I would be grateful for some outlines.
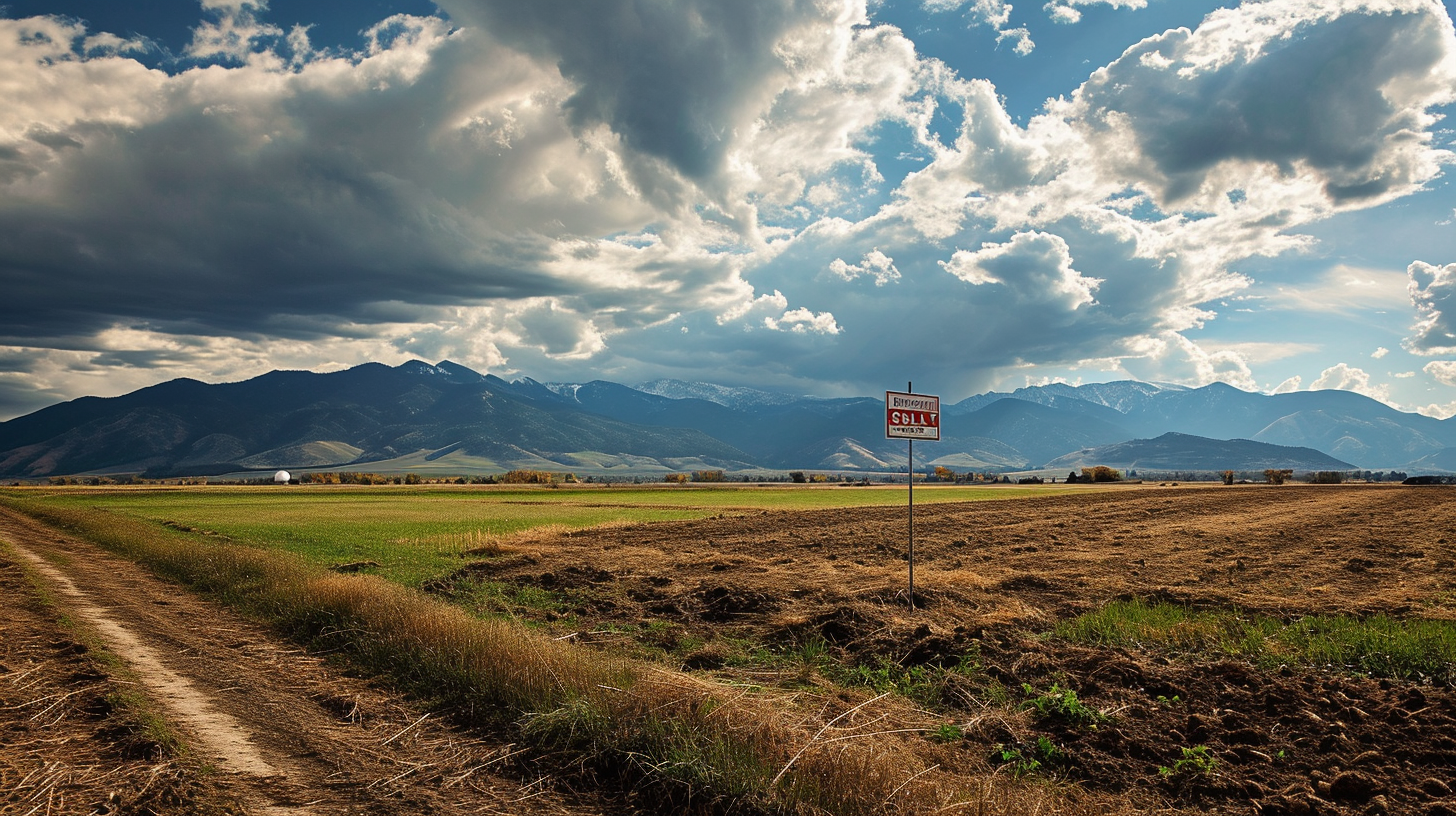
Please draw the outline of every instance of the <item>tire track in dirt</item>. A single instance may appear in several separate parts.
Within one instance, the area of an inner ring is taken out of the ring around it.
[[[126,665],[193,752],[216,764],[221,788],[251,813],[271,816],[420,813],[442,816],[470,813],[596,815],[629,811],[601,797],[564,795],[556,782],[523,762],[519,746],[494,742],[454,727],[365,682],[341,674],[321,660],[277,640],[267,630],[153,576],[140,567],[11,510],[0,508],[0,536],[52,589],[59,607],[83,623]]]
[[[251,735],[232,717],[215,709],[204,695],[184,677],[168,668],[156,651],[143,643],[135,634],[113,618],[109,610],[95,604],[88,593],[82,591],[56,567],[21,545],[12,544],[15,551],[30,563],[35,570],[56,586],[67,600],[66,606],[99,634],[109,649],[123,658],[155,695],[158,703],[193,736],[196,748],[208,754],[227,770],[258,777],[276,776],[278,772],[263,757],[254,746]]]

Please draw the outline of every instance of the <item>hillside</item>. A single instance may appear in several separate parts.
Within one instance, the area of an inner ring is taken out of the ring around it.
[[[725,467],[744,467],[744,453],[699,431],[675,428],[649,428],[569,408],[543,387],[534,395],[531,381],[513,384],[450,364],[434,366],[413,361],[394,368],[372,363],[335,373],[273,372],[245,382],[211,385],[181,379],[110,399],[82,398],[0,424],[0,477],[30,477],[89,472],[145,472],[156,475],[210,474],[283,467],[349,466],[366,469],[372,464],[411,456],[430,462],[449,455],[474,457],[478,468],[500,470],[518,467],[571,467],[570,455],[587,452],[630,455],[650,460],[693,459]]]
[[[202,475],[274,469],[370,469],[437,474],[486,473],[518,468],[565,470],[586,474],[647,476],[686,469],[867,471],[904,471],[905,443],[885,439],[882,396],[829,399],[704,383],[662,379],[634,387],[603,380],[544,384],[526,377],[511,382],[446,361],[434,365],[413,361],[397,366],[370,364],[327,374],[279,370],[243,382],[216,384],[177,379],[115,398],[81,397],[0,424],[0,478],[37,478],[60,474],[145,472],[155,476]],[[1136,382],[1071,385],[1058,383],[979,395],[945,406],[941,441],[915,446],[917,471],[937,464],[963,471],[1004,472],[1071,467],[1074,462],[1180,470],[1247,469],[1241,462],[1268,462],[1276,450],[1298,450],[1296,469],[1404,470],[1417,474],[1452,470],[1449,449],[1456,448],[1456,422],[1401,412],[1351,391],[1322,391],[1262,396],[1217,383],[1199,388]],[[1203,441],[1172,444],[1169,433]]]
[[[1271,468],[1304,471],[1349,471],[1355,466],[1309,448],[1281,446],[1244,439],[1218,440],[1171,432],[1153,439],[1139,439],[1077,451],[1054,459],[1044,466],[1048,469],[1075,469],[1096,465],[1132,470],[1177,471],[1257,471]]]

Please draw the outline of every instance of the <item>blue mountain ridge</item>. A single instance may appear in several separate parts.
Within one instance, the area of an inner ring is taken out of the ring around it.
[[[524,467],[629,475],[712,467],[743,472],[766,469],[903,470],[905,444],[885,439],[882,397],[820,398],[705,383],[659,380],[637,388],[606,381],[546,384],[527,378],[507,380],[453,363],[412,361],[394,367],[372,362],[337,372],[274,371],[242,382],[208,384],[188,379],[173,380],[113,398],[83,397],[0,423],[0,478],[38,478],[57,474],[147,472],[152,475],[181,475],[290,467],[478,472]],[[1262,396],[1217,383],[1199,388],[1125,381],[1076,386],[1056,384],[978,395],[944,407],[941,442],[916,446],[917,469],[940,463],[960,469],[1012,472],[1063,464],[1067,455],[1175,433],[1202,440],[1166,461],[1167,470],[1273,467],[1322,462],[1353,468],[1441,472],[1456,459],[1456,422],[1405,413],[1358,394],[1336,390]]]

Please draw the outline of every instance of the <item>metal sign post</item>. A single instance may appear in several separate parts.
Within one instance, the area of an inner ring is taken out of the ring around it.
[[[907,438],[908,514],[908,601],[910,610],[914,611],[914,549],[913,494],[914,469],[913,462],[913,443],[915,439],[939,441],[939,396],[913,394],[913,383],[907,382],[907,392],[886,392],[886,439]]]

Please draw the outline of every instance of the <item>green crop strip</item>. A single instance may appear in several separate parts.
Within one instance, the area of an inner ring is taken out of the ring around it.
[[[1134,599],[1115,602],[1055,626],[1053,636],[1084,644],[1155,648],[1190,654],[1213,654],[1249,659],[1261,667],[1302,666],[1332,667],[1378,677],[1413,679],[1428,677],[1439,683],[1456,680],[1456,621],[1397,618],[1382,614],[1362,618],[1351,616],[1306,616],[1287,621],[1265,615],[1245,614],[1232,610],[1193,610],[1179,605]]]

